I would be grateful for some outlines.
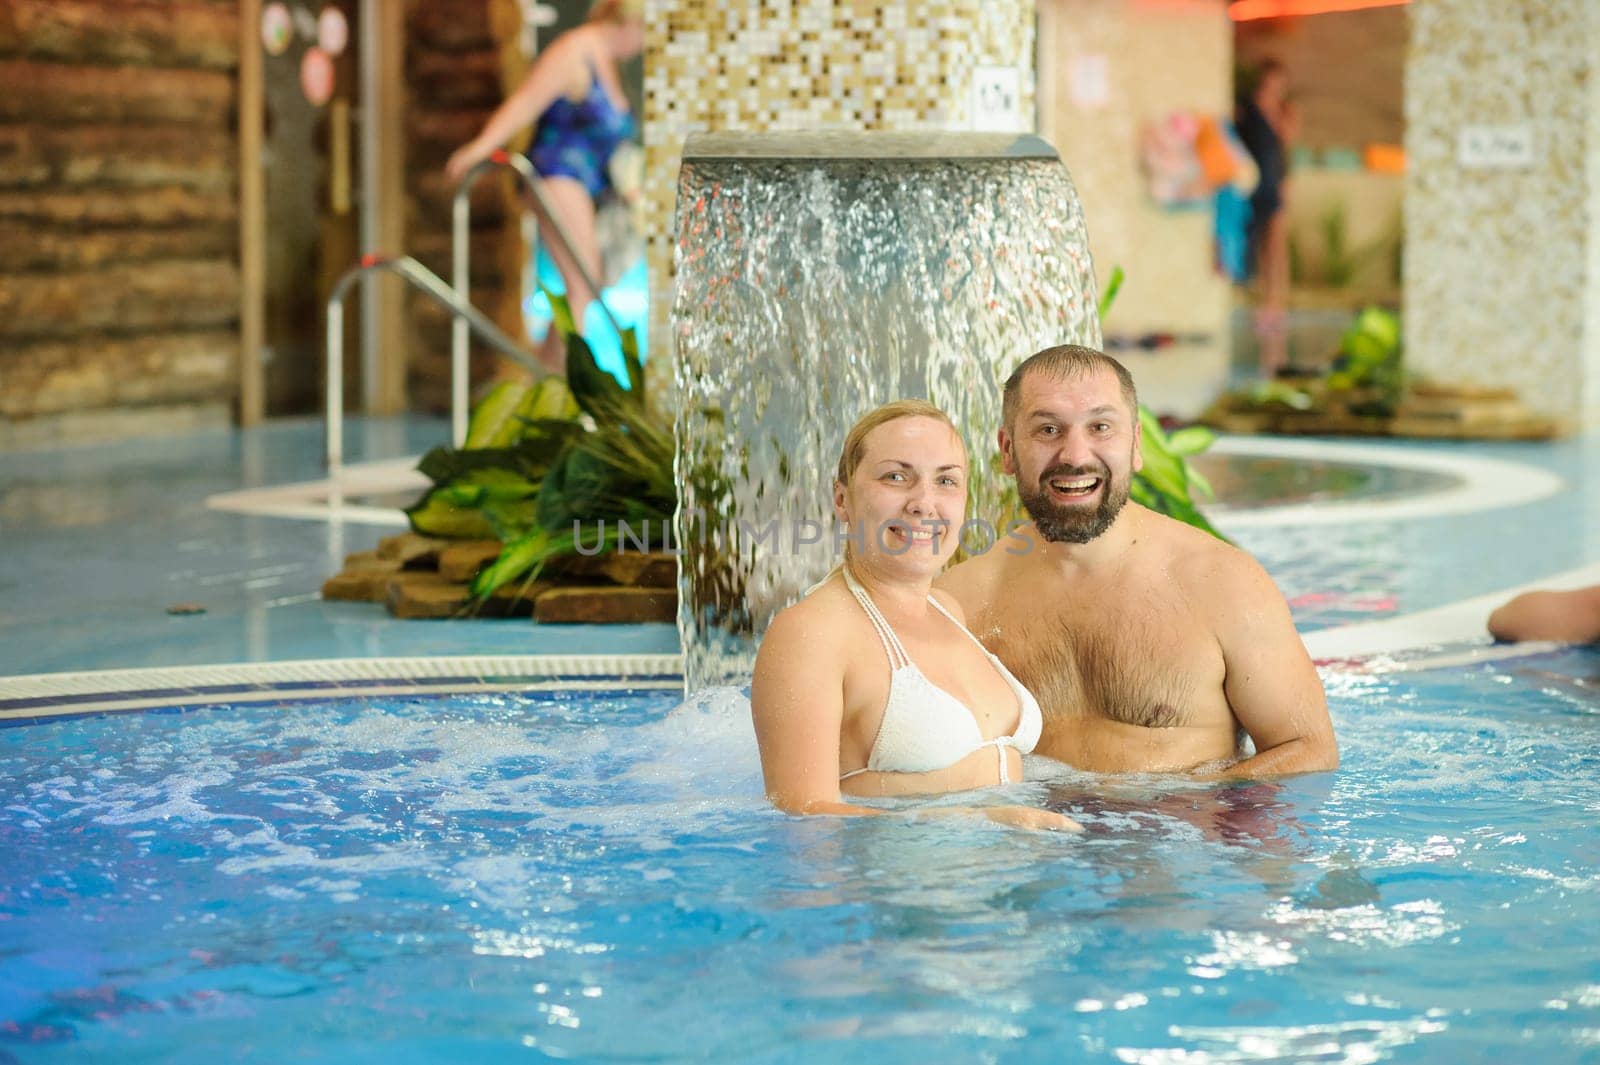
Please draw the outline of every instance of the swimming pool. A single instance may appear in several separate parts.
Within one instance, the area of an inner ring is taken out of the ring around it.
[[[1169,779],[1098,779],[1064,771],[1011,789],[1005,799],[1060,805],[1088,825],[1083,839],[1011,831],[970,819],[787,819],[762,802],[745,699],[716,689],[680,707],[672,692],[644,690],[382,695],[63,718],[0,728],[0,1061],[474,1061],[526,1057],[591,1060],[908,1061],[1572,1060],[1600,1054],[1600,745],[1600,651],[1567,650],[1473,664],[1325,673],[1345,755],[1340,772],[1276,784],[1216,788]]]

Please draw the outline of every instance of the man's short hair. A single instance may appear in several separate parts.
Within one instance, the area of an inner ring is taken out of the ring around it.
[[[1137,418],[1138,402],[1136,388],[1130,372],[1116,359],[1096,349],[1070,344],[1043,349],[1023,361],[1006,380],[1003,391],[1002,423],[1010,432],[1017,416],[1022,383],[1027,374],[1036,373],[1058,379],[1071,379],[1091,374],[1101,369],[1108,369],[1115,375],[1131,416]]]

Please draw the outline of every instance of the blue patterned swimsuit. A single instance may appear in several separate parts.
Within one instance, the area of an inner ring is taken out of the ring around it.
[[[608,169],[610,158],[620,144],[632,136],[635,126],[631,112],[617,108],[604,88],[596,71],[588,95],[577,103],[563,96],[550,105],[539,119],[526,155],[537,172],[544,177],[563,176],[578,180],[597,199],[611,184]]]

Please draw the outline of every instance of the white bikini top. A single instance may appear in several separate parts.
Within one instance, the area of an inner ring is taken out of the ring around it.
[[[1023,753],[1032,752],[1040,736],[1043,721],[1036,698],[965,627],[930,594],[929,602],[979,647],[1015,693],[1021,714],[1013,734],[985,741],[973,712],[948,692],[931,682],[910,659],[902,644],[865,590],[845,567],[842,572],[847,586],[869,617],[884,646],[891,668],[890,687],[881,723],[865,768],[842,774],[841,781],[866,771],[923,772],[946,768],[984,746],[1012,747]],[[1000,783],[1009,782],[1004,756],[1000,753]]]

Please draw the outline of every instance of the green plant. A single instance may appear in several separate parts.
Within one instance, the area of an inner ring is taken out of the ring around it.
[[[1406,385],[1400,317],[1395,312],[1370,305],[1357,313],[1343,333],[1331,367],[1321,377],[1258,381],[1244,389],[1219,397],[1210,414],[1213,418],[1242,413],[1277,415],[1293,412],[1325,413],[1331,410],[1362,417],[1390,417],[1397,410]]]
[[[536,385],[512,383],[499,386],[475,409],[465,448],[433,448],[418,466],[435,484],[407,513],[415,530],[429,535],[497,539],[504,545],[498,557],[475,577],[471,591],[480,602],[506,583],[535,580],[550,560],[582,549],[589,555],[616,546],[618,521],[659,523],[664,530],[676,508],[671,427],[645,402],[643,368],[633,330],[622,333],[622,348],[629,388],[599,367],[587,342],[578,335],[564,298],[551,295],[555,324],[567,341],[567,381],[547,377]]]
[[[1226,540],[1197,507],[1194,498],[1195,491],[1208,498],[1215,496],[1209,483],[1189,462],[1188,458],[1203,452],[1213,444],[1216,436],[1209,428],[1196,425],[1176,429],[1169,435],[1152,412],[1141,403],[1138,410],[1143,468],[1133,475],[1129,491],[1132,500],[1150,509],[1191,525],[1221,539]],[[1098,307],[1100,318],[1104,319],[1124,279],[1123,269],[1116,265]]]
[[[1373,263],[1393,254],[1400,243],[1398,219],[1383,233],[1362,244],[1352,246],[1349,237],[1349,213],[1346,204],[1341,201],[1331,204],[1317,220],[1321,246],[1320,269],[1314,273],[1310,268],[1300,236],[1292,233],[1289,240],[1290,275],[1292,283],[1320,283],[1333,288],[1347,288]]]
[[[1330,391],[1341,392],[1367,388],[1376,392],[1374,413],[1392,414],[1397,407],[1405,384],[1400,320],[1396,313],[1382,308],[1370,306],[1361,310],[1342,335],[1338,354],[1324,381]]]
[[[574,420],[579,409],[561,380],[549,377],[536,385],[508,381],[497,386],[474,410],[463,448],[437,447],[425,454],[418,467],[434,484],[406,513],[414,530],[428,536],[487,539],[501,536],[504,530],[524,528],[532,522],[534,502],[546,472],[582,427]]]
[[[1141,404],[1139,411],[1143,468],[1133,475],[1129,498],[1145,507],[1200,529],[1220,539],[1226,540],[1197,507],[1194,498],[1195,491],[1208,499],[1215,494],[1209,483],[1188,461],[1189,457],[1203,452],[1213,444],[1216,436],[1208,427],[1193,425],[1175,429],[1170,435],[1164,431],[1158,418]]]

